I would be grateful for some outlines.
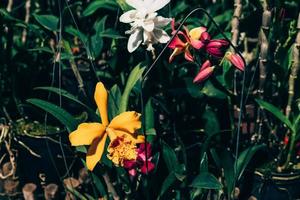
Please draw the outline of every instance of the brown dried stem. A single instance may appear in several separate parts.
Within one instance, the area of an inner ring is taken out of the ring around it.
[[[111,182],[111,181],[108,174],[106,172],[102,175],[105,182],[106,183],[108,192],[111,194],[114,200],[120,200],[120,198],[117,193],[112,183]]]
[[[35,200],[36,198],[36,191],[37,187],[36,184],[32,183],[27,183],[27,185],[26,183],[22,189],[23,196],[25,200]]]
[[[8,3],[6,9],[8,12],[11,12],[13,5],[13,0],[8,0]]]

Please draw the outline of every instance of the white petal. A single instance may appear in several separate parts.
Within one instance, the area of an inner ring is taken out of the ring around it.
[[[151,13],[161,9],[162,8],[167,5],[170,1],[171,0],[156,0],[154,1],[153,1],[151,5],[149,5],[150,7],[148,9],[148,13]]]
[[[137,12],[136,10],[131,10],[129,11],[128,11],[121,15],[119,21],[120,19],[120,22],[126,23],[130,23],[134,21],[135,17],[135,16]]]
[[[161,16],[157,16],[154,20],[155,26],[158,27],[163,27],[169,24],[172,20],[171,18],[165,18]]]
[[[132,7],[138,10],[142,9],[143,7],[144,9],[144,2],[141,0],[126,0],[126,3]]]
[[[154,30],[154,22],[151,20],[147,21],[145,21],[142,26],[146,31],[151,32]]]
[[[137,49],[142,42],[142,33],[141,29],[136,29],[130,36],[128,41],[127,48],[130,53],[131,53]]]
[[[154,33],[154,38],[161,43],[167,43],[170,39],[170,38],[166,32],[164,30],[160,29],[156,29],[152,32]]]

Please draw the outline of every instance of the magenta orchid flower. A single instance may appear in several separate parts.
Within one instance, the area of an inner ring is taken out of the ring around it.
[[[128,171],[131,176],[136,176],[138,169],[142,174],[146,174],[154,170],[155,166],[155,165],[152,161],[152,151],[151,144],[147,143],[141,143],[137,151],[137,159],[135,160],[130,160],[124,161],[124,166]]]
[[[193,62],[195,60],[194,59],[190,51],[191,46],[192,47],[196,49],[200,49],[204,46],[203,42],[201,42],[200,38],[202,34],[206,31],[206,27],[201,27],[193,28],[193,29],[189,31],[186,26],[185,28],[184,26],[184,31],[179,31],[170,44],[169,43],[169,48],[174,49],[174,51],[173,52],[169,58],[169,63],[170,61],[171,63],[175,56],[180,55],[178,54],[184,53],[184,56],[186,60]],[[174,19],[171,23],[172,31],[173,36],[176,32],[175,27],[175,23]],[[181,38],[178,36],[182,36]]]

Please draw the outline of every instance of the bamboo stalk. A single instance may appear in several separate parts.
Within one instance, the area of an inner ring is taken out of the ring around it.
[[[231,23],[231,28],[232,26],[231,33],[232,35],[231,40],[232,44],[236,47],[238,46],[240,32],[239,29],[240,18],[242,13],[242,6],[241,1],[243,0],[235,0],[234,3],[234,10],[233,17]],[[238,71],[236,70],[234,74],[234,95],[237,95],[237,84],[236,86],[237,81]]]
[[[293,44],[292,55],[292,62],[291,71],[289,79],[289,92],[288,103],[286,109],[286,115],[288,118],[290,114],[293,101],[295,92],[295,84],[298,74],[300,67],[299,56],[300,58],[300,14],[299,12],[297,26],[297,30],[298,30],[294,45]],[[295,149],[296,137],[297,134],[296,131],[288,131],[286,135],[287,137],[291,132],[290,139],[289,149],[286,161],[283,167],[279,167],[279,171],[280,170],[286,169],[289,165],[292,157],[292,153],[293,153]]]
[[[59,199],[58,196],[58,185],[57,185],[53,183],[52,183],[48,185],[44,188],[44,196],[45,200],[52,200]]]
[[[295,42],[292,49],[292,59],[291,72],[289,78],[288,94],[289,94],[288,98],[288,102],[286,108],[286,116],[289,117],[292,109],[292,104],[294,99],[295,91],[295,83],[297,79],[298,74],[300,67],[300,49],[300,12],[298,16],[297,29],[298,31],[296,37]]]
[[[8,12],[11,12],[13,5],[13,0],[8,0],[8,3],[6,9]]]
[[[259,77],[258,94],[260,98],[260,99],[264,99],[265,88],[265,84],[268,73],[267,62],[268,64],[269,47],[269,43],[268,38],[270,26],[272,18],[272,15],[270,7],[268,3],[268,0],[264,0],[263,3],[263,7],[264,9],[262,17],[262,23],[260,32],[259,37],[260,48],[259,61]],[[257,121],[256,121],[259,127],[258,126],[258,130],[259,134],[262,129],[263,123],[263,119],[262,121],[263,116],[260,108],[258,108]]]
[[[25,7],[25,19],[24,21],[27,25],[29,23],[30,15],[31,0],[26,0]],[[27,34],[27,28],[24,28],[22,34],[22,43],[24,44],[26,42]]]

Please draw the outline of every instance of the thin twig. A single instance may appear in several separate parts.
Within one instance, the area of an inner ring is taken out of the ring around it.
[[[25,14],[26,12],[25,17],[25,21],[24,19],[25,24],[28,24],[29,23],[30,15],[31,0],[26,0],[25,9]],[[22,33],[22,43],[24,44],[26,42],[27,34],[27,28],[25,27]]]

